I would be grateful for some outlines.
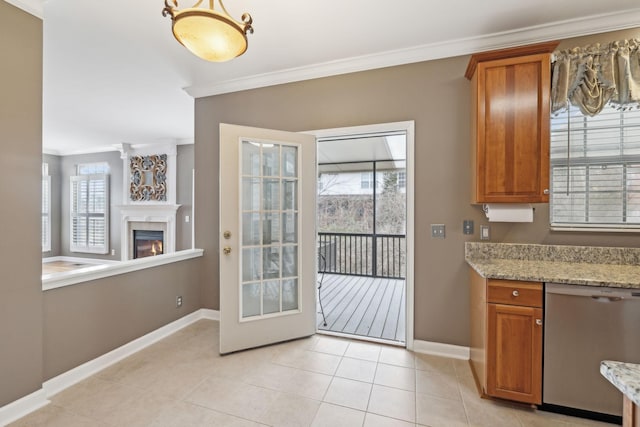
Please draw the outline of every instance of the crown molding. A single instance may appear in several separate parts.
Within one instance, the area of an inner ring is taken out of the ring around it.
[[[25,11],[41,19],[44,19],[44,0],[4,0],[8,3]]]
[[[113,152],[122,152],[122,143],[108,146],[88,146],[82,149],[56,149],[49,147],[43,147],[42,152],[49,155],[62,156],[82,155],[91,154]],[[134,150],[144,150],[165,149],[170,146],[175,147],[179,145],[193,145],[195,140],[194,138],[182,138],[180,139],[168,139],[153,143],[129,144]]]
[[[276,85],[380,68],[470,54],[491,50],[513,47],[533,43],[538,43],[637,27],[640,20],[640,8],[557,22],[475,37],[458,39],[397,50],[333,61],[240,78],[221,81],[214,83],[188,86],[183,89],[192,97],[197,98]]]

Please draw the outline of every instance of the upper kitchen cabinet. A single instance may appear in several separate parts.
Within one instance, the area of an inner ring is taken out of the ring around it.
[[[548,42],[539,44],[482,53],[472,56],[465,75],[472,83],[472,188],[472,203],[535,203],[548,202],[549,176],[550,79],[550,55],[559,42]]]

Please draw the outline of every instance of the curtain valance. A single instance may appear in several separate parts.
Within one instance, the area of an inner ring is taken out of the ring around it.
[[[602,45],[598,44],[558,51],[554,52],[552,67],[551,108],[552,114],[568,107],[568,103],[578,107],[584,115],[593,116],[599,113],[608,102],[620,108],[638,107],[640,103],[640,39],[630,39]]]

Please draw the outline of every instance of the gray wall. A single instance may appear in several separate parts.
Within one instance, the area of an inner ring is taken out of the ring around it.
[[[415,121],[415,325],[415,339],[467,346],[469,342],[469,318],[468,269],[464,261],[464,241],[479,240],[479,225],[488,223],[479,206],[470,205],[470,82],[463,77],[469,58],[465,56],[387,68],[196,99],[196,246],[205,249],[203,302],[206,307],[219,309],[218,268],[218,147],[218,126],[220,122],[295,131],[351,126],[408,120]],[[493,241],[516,242],[539,242],[559,244],[582,244],[606,246],[638,246],[637,234],[607,233],[555,233],[548,230],[548,207],[540,204],[536,211],[534,224],[491,224]],[[597,40],[608,41],[640,34],[636,30],[600,36],[565,41],[562,46],[574,46]],[[431,239],[429,230],[432,223],[444,223],[447,227],[447,239]],[[477,233],[469,237],[462,234],[463,219],[474,219]]]
[[[61,163],[62,157],[54,155],[43,154],[43,162],[48,163],[49,174],[51,178],[51,209],[50,213],[51,219],[51,250],[42,253],[42,257],[51,257],[60,256],[61,252],[61,212],[62,207],[61,202],[62,176]]]
[[[177,186],[176,203],[181,205],[177,213],[176,224],[176,250],[192,249],[192,227],[193,223],[192,218],[192,196],[193,180],[194,158],[194,144],[188,145],[179,145],[177,148]],[[187,216],[189,217],[189,222],[184,221]]]
[[[52,290],[44,292],[44,381],[84,363],[201,308],[200,299],[200,258],[189,260]],[[178,295],[183,296],[183,307],[175,308],[175,302]]]
[[[41,173],[42,91],[42,21],[10,5],[4,1],[0,1],[0,50],[2,57],[0,64],[0,143],[2,150],[0,157],[0,219],[2,226],[2,236],[0,248],[0,407],[40,388],[43,370],[43,324],[41,280]]]
[[[121,225],[120,210],[116,207],[123,204],[123,163],[119,152],[104,152],[100,153],[62,156],[44,155],[44,161],[48,161],[52,180],[52,252],[43,252],[43,256],[64,256],[112,260],[121,260]],[[70,209],[70,176],[76,175],[76,168],[79,163],[108,162],[110,169],[110,250],[115,249],[115,256],[110,254],[105,255],[70,251],[70,221],[69,217]],[[177,149],[176,166],[177,170],[176,185],[176,196],[177,204],[182,204],[177,213],[176,236],[176,250],[188,249],[192,248],[191,239],[192,234],[191,230],[192,222],[186,223],[185,216],[192,217],[192,172],[194,165],[193,155],[194,151],[193,145],[179,145]]]
[[[61,241],[60,256],[114,260],[120,260],[121,236],[119,210],[113,206],[122,205],[122,174],[123,163],[119,152],[100,153],[65,156],[61,156],[61,178],[60,182],[61,202],[60,235]],[[78,163],[108,162],[110,170],[109,184],[110,188],[110,197],[109,250],[115,249],[115,255],[107,254],[106,255],[89,253],[75,252],[70,252],[70,177],[76,175]]]
[[[44,292],[41,286],[41,250],[40,239],[42,138],[42,21],[0,0],[0,51],[3,57],[0,66],[2,88],[0,100],[0,139],[3,151],[0,157],[0,196],[4,202],[0,208],[3,238],[0,248],[0,401],[0,407],[40,389],[43,381],[77,366],[200,308],[201,290],[200,281],[201,259],[195,259]],[[175,308],[176,295],[183,295],[183,307]]]

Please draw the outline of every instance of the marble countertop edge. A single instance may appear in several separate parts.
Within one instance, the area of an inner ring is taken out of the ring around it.
[[[475,259],[467,258],[465,262],[484,278],[529,281],[533,281],[579,285],[633,289],[640,289],[640,266],[632,265],[599,264],[563,262],[498,259]]]
[[[640,406],[640,364],[627,363],[623,362],[605,360],[601,362],[600,369],[601,374],[615,386],[619,390],[636,405]]]

